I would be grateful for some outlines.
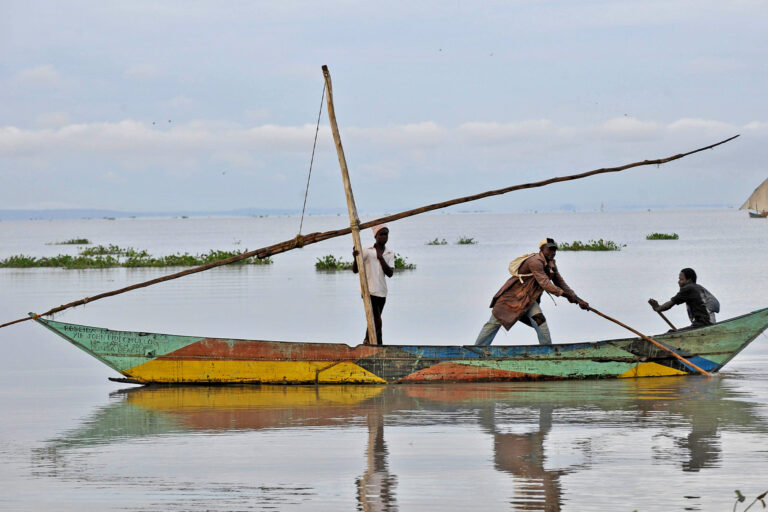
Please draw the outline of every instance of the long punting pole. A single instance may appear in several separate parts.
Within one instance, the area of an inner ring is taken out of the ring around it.
[[[356,256],[355,256],[360,279],[362,296],[368,328],[368,335],[366,343],[373,345],[380,345],[376,332],[366,270],[363,260],[363,250],[360,238],[360,223],[353,194],[344,152],[341,141],[336,119],[333,98],[332,86],[330,74],[327,66],[323,64],[322,69],[326,87],[327,109],[342,175],[350,221],[350,225]]]
[[[700,373],[710,378],[712,375],[698,366],[691,362],[657,341],[645,335],[623,323],[591,307],[589,309],[598,315],[611,321],[625,328],[673,356],[685,364],[695,369]]]
[[[46,316],[93,301],[189,275],[254,257],[260,259],[322,241],[351,233],[351,227],[337,230],[299,235],[295,238],[269,246],[254,250],[204,265],[119,289],[88,297],[50,309],[44,313],[25,317],[2,324],[0,328],[42,316]],[[687,152],[660,159],[641,161],[611,168],[602,168],[576,174],[552,178],[546,180],[516,185],[421,207],[376,219],[359,225],[362,229],[423,213],[463,203],[525,189],[541,187],[556,183],[584,178],[595,175],[623,171],[631,168],[652,165],[661,165],[726,143],[740,136],[736,135],[719,142]]]

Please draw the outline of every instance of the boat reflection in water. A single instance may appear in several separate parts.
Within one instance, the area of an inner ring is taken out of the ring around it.
[[[457,447],[449,430],[457,425],[489,441],[494,456],[477,474],[486,476],[496,471],[509,475],[513,489],[507,500],[514,510],[559,510],[569,491],[562,478],[607,463],[605,452],[619,447],[605,448],[606,428],[623,436],[644,431],[658,442],[633,447],[641,464],[668,464],[687,472],[720,465],[722,432],[765,432],[767,428],[758,404],[744,399],[736,384],[725,379],[673,378],[652,379],[484,384],[373,386],[320,386],[146,387],[117,392],[109,405],[94,412],[78,428],[49,441],[37,454],[39,465],[49,468],[48,477],[60,476],[55,468],[64,466],[84,448],[170,434],[264,430],[279,433],[284,428],[322,427],[328,429],[367,428],[367,442],[351,449],[360,451],[363,468],[353,484],[359,510],[397,510],[397,500],[410,500],[413,496],[398,495],[398,477],[390,471],[391,456],[385,441],[388,427],[403,429],[428,426],[444,439],[444,454],[434,454],[435,469],[449,487],[453,468],[439,456],[448,456]],[[576,434],[558,437],[553,434],[564,431]],[[666,490],[649,487],[648,492]]]

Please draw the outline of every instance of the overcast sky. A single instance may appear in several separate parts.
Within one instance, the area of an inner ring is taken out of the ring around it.
[[[420,2],[298,1],[70,1],[2,0],[0,4],[0,209],[101,208],[124,210],[216,210],[240,208],[301,208],[323,85],[322,64],[330,66],[338,121],[360,212],[390,212],[528,181],[680,153],[741,133],[739,140],[659,168],[646,168],[480,201],[462,209],[515,211],[557,209],[569,203],[581,209],[707,204],[739,205],[768,174],[768,2],[753,0],[676,0]],[[344,208],[345,202],[339,168],[324,108],[308,201],[309,208]]]

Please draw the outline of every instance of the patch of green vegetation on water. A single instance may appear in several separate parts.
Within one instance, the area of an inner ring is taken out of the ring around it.
[[[92,256],[117,255],[117,256],[130,254],[136,252],[133,248],[122,248],[116,245],[110,244],[107,246],[100,245],[80,250],[79,254],[83,256]]]
[[[59,241],[46,244],[47,245],[86,245],[91,244],[90,240],[86,238],[74,238],[67,240],[63,241]]]
[[[211,250],[207,253],[194,255],[187,253],[179,253],[158,257],[151,256],[146,250],[137,250],[133,248],[123,248],[111,244],[105,247],[101,245],[81,250],[78,255],[59,255],[51,257],[36,257],[24,255],[16,255],[0,260],[0,268],[21,268],[50,267],[70,269],[106,268],[119,267],[160,267],[183,266],[200,266],[238,255],[241,252],[231,251]],[[231,264],[235,265],[254,264],[261,265],[274,263],[270,257],[260,259],[252,257]]]
[[[399,253],[395,253],[395,270],[412,270],[416,268],[416,265],[407,261],[405,257],[402,257]]]
[[[679,239],[679,235],[676,233],[666,234],[668,233],[653,233],[646,236],[646,240],[675,240]]]
[[[471,245],[476,244],[479,242],[475,240],[474,239],[474,238],[462,236],[457,240],[456,244],[461,245]]]
[[[351,270],[353,262],[337,258],[333,255],[329,254],[324,256],[321,258],[316,258],[315,267],[317,271],[336,271]],[[416,268],[416,265],[408,262],[406,258],[397,253],[395,255],[395,261],[394,270],[412,270]]]
[[[440,239],[436,238],[432,240],[427,242],[426,245],[447,245],[448,243],[445,238]]]
[[[349,270],[352,268],[352,262],[343,260],[342,258],[337,258],[334,256],[329,254],[321,258],[316,258],[315,266],[316,270],[326,271]]]
[[[32,256],[20,255],[14,255],[0,261],[0,268],[25,268],[46,267],[75,269],[98,268],[107,268],[120,266],[118,259],[113,256],[102,256],[92,257],[77,255],[61,255],[37,258]]]
[[[177,253],[160,257],[154,257],[150,255],[145,251],[136,251],[126,254],[126,258],[122,265],[125,267],[159,267],[182,266],[198,266],[233,257],[241,253],[237,251],[210,250],[208,253],[194,255],[187,253]],[[252,264],[261,265],[274,263],[270,257],[261,259],[252,257],[232,263],[232,265],[239,265]],[[242,252],[248,252],[247,248]]]
[[[558,244],[558,251],[620,251],[622,247],[626,247],[626,244],[619,244],[610,240],[604,240],[602,238],[596,241],[592,239],[585,243],[581,241],[575,241],[572,243],[562,243]]]

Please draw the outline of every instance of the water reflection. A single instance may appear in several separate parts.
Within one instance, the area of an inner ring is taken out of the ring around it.
[[[720,466],[722,432],[768,432],[759,404],[750,400],[734,383],[720,378],[709,379],[689,377],[607,381],[397,386],[244,387],[146,387],[117,392],[108,406],[97,409],[77,428],[47,442],[45,448],[35,452],[38,477],[57,477],[70,460],[85,448],[171,434],[181,435],[240,431],[321,428],[367,430],[366,442],[354,448],[360,456],[361,472],[347,491],[355,494],[360,511],[397,511],[398,477],[391,472],[390,452],[386,440],[388,427],[409,427],[437,426],[436,435],[444,435],[457,424],[487,440],[493,451],[486,470],[509,476],[512,490],[508,500],[514,510],[560,510],[569,492],[563,477],[613,462],[599,448],[607,428],[628,434],[642,432],[657,441],[638,447],[654,464],[667,464],[687,473]],[[445,453],[451,453],[451,439],[446,438]],[[450,467],[435,469],[449,473]]]
[[[381,410],[368,413],[368,438],[366,452],[366,469],[362,477],[356,480],[359,507],[365,512],[393,511],[397,510],[394,491],[397,478],[389,473],[388,464],[388,453],[384,437],[384,419]]]
[[[486,431],[493,436],[494,469],[510,474],[517,479],[515,489],[516,495],[510,500],[516,510],[560,510],[562,501],[560,477],[570,471],[570,469],[545,469],[545,440],[552,427],[553,405],[544,405],[538,409],[538,427],[533,432],[519,433],[500,433],[497,428],[495,411],[489,408],[481,411],[481,423]]]

